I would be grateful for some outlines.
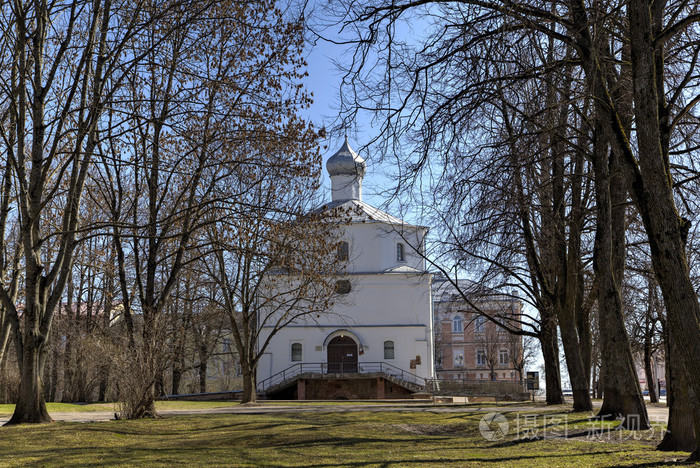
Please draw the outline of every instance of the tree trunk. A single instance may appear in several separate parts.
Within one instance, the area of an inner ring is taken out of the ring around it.
[[[556,320],[552,317],[545,319],[548,314],[544,314],[539,338],[541,346],[545,369],[545,379],[546,401],[548,405],[564,404],[565,402],[561,386],[558,339],[557,335]]]
[[[7,360],[2,360],[4,361],[0,361],[0,403],[7,404],[9,403],[8,399],[7,368],[6,364]]]
[[[591,385],[592,397],[595,398],[599,398],[598,385],[599,375],[598,377],[597,371],[597,367],[596,365],[592,365],[592,374]]]
[[[650,401],[652,403],[658,403],[658,397],[657,395],[654,375],[652,370],[651,359],[652,355],[651,344],[651,338],[648,332],[645,336],[644,351],[644,364],[645,374]]]
[[[105,364],[100,367],[100,379],[98,395],[98,401],[102,402],[106,401],[106,393],[108,385],[109,375],[109,365]]]
[[[201,360],[199,366],[199,393],[206,393],[207,367],[207,360]]]
[[[255,377],[255,369],[251,369],[250,363],[241,362],[242,367],[243,389],[243,393],[241,403],[250,403],[255,402],[257,397]]]
[[[179,365],[177,363],[173,366],[172,373],[172,383],[171,394],[175,395],[179,395],[180,390],[179,389],[180,384],[181,380],[181,373]]]
[[[687,392],[687,376],[678,356],[677,345],[671,341],[666,345],[667,391],[667,401],[669,408],[669,415],[667,429],[663,439],[656,449],[664,451],[682,451],[693,452],[698,448],[694,433],[693,418],[693,408]]]
[[[567,366],[573,393],[573,409],[575,412],[580,411],[591,411],[593,408],[588,387],[588,379],[584,373],[576,329],[572,319],[560,320],[560,327]]]
[[[690,378],[686,380],[689,399],[692,405],[696,445],[700,447],[700,395],[700,367],[700,304],[691,280],[685,249],[690,222],[680,217],[675,205],[673,188],[668,161],[663,151],[664,141],[658,105],[664,100],[663,89],[659,89],[660,83],[657,66],[657,46],[654,42],[649,3],[641,0],[631,2],[628,7],[633,77],[633,87],[639,156],[639,175],[636,181],[635,199],[649,239],[653,267],[663,295],[666,308],[670,342],[677,342],[681,364]],[[695,460],[700,459],[700,452],[697,448],[690,458]]]
[[[59,356],[58,349],[54,349],[56,350],[53,352],[51,368],[51,388],[49,394],[49,401],[55,402],[59,383]]]
[[[21,369],[21,379],[18,399],[12,418],[4,425],[11,425],[25,423],[43,423],[53,421],[48,413],[44,399],[42,377],[45,355],[45,345],[31,333],[27,333],[23,350],[23,357]]]
[[[598,286],[598,309],[601,350],[601,361],[606,375],[605,379],[604,402],[598,417],[616,417],[619,413],[623,418],[622,427],[636,430],[649,428],[649,423],[646,408],[636,374],[630,345],[625,326],[622,308],[622,301],[619,286],[621,278],[617,278],[615,274],[622,275],[621,268],[615,268],[613,252],[613,236],[624,237],[621,232],[613,232],[611,175],[610,169],[619,170],[614,151],[609,157],[607,141],[604,139],[602,126],[598,123],[595,128],[594,143],[594,163],[596,207],[597,213],[593,264]],[[617,230],[624,229],[624,224],[618,221]],[[618,201],[623,198],[618,192]]]

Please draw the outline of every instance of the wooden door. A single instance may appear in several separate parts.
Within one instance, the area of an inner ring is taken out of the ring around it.
[[[347,336],[337,336],[330,341],[327,347],[327,351],[328,373],[357,373],[358,369],[358,349],[357,345],[353,339]]]

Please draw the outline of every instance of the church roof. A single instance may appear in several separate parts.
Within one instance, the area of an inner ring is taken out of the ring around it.
[[[348,200],[336,200],[328,203],[319,208],[318,211],[326,211],[334,209],[345,211],[350,218],[350,223],[365,222],[381,222],[389,224],[410,226],[400,219],[366,203],[360,200],[354,199]]]
[[[494,289],[468,279],[458,279],[458,288],[449,280],[441,274],[436,274],[433,280],[432,289],[434,301],[445,302],[463,301],[461,293],[465,294],[470,300],[474,301],[493,300],[510,302],[519,300],[516,290],[512,290],[510,294],[506,292]]]
[[[427,272],[423,271],[405,264],[401,264],[403,265],[398,265],[384,270],[384,273],[420,273],[422,274]]]

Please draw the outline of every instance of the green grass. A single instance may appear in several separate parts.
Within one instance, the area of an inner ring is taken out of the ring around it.
[[[69,403],[47,403],[47,409],[49,413],[66,412],[98,412],[103,411],[112,412],[116,410],[116,404],[107,402],[109,403],[102,403],[79,404]],[[218,408],[235,406],[239,405],[239,402],[212,402],[208,401],[204,402],[190,401],[157,401],[155,407],[159,410],[178,410]],[[11,416],[15,408],[13,404],[0,404],[0,416]]]
[[[685,459],[688,453],[667,453],[654,451],[655,437],[650,431],[634,435],[623,433],[607,436],[548,439],[541,435],[562,436],[554,419],[562,418],[571,423],[572,432],[581,434],[591,428],[585,415],[572,413],[512,412],[507,405],[501,408],[509,423],[509,433],[501,440],[487,441],[480,435],[479,424],[485,413],[388,411],[362,412],[327,411],[266,414],[236,414],[168,417],[163,419],[96,423],[55,423],[36,426],[29,425],[0,428],[0,466],[92,466],[96,465],[157,466],[431,466],[655,466]]]

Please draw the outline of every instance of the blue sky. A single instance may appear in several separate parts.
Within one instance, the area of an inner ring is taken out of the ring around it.
[[[314,102],[306,114],[314,123],[317,128],[324,127],[331,129],[337,117],[339,104],[338,99],[342,74],[334,64],[334,60],[340,59],[346,49],[346,47],[319,40],[317,44],[309,48],[307,60],[309,77],[305,80],[306,88],[314,95]],[[367,160],[368,170],[363,182],[363,199],[369,203],[376,206],[382,205],[385,200],[375,194],[386,186],[390,182],[380,174],[380,168],[373,164],[372,156],[360,149],[372,136],[371,127],[367,121],[355,123],[355,128],[349,130],[348,135],[351,147]],[[326,198],[330,198],[330,181],[325,170],[325,161],[336,152],[343,142],[344,135],[331,135],[331,137],[321,143],[322,147],[321,152],[324,159],[323,182]]]
[[[339,89],[343,74],[337,67],[336,62],[347,63],[352,57],[353,49],[351,45],[339,45],[316,37],[312,31],[307,36],[312,43],[306,46],[308,68],[308,75],[304,83],[307,90],[313,93],[314,102],[305,115],[312,120],[317,128],[325,126],[328,130],[335,126],[339,110]],[[393,172],[387,164],[389,160],[379,165],[379,157],[374,157],[362,148],[377,134],[373,132],[370,113],[365,112],[354,122],[347,132],[351,147],[366,160],[368,167],[363,183],[363,200],[374,206],[385,208],[386,197],[377,194],[392,187],[392,181],[382,174],[386,172]],[[340,34],[337,22],[328,11],[335,6],[330,1],[327,5],[323,0],[312,0],[307,13],[312,29],[335,41],[354,39],[351,33]],[[325,161],[336,152],[343,142],[344,134],[332,134],[329,139],[321,142],[324,165],[323,175],[324,197],[330,198],[330,181],[325,170]]]

